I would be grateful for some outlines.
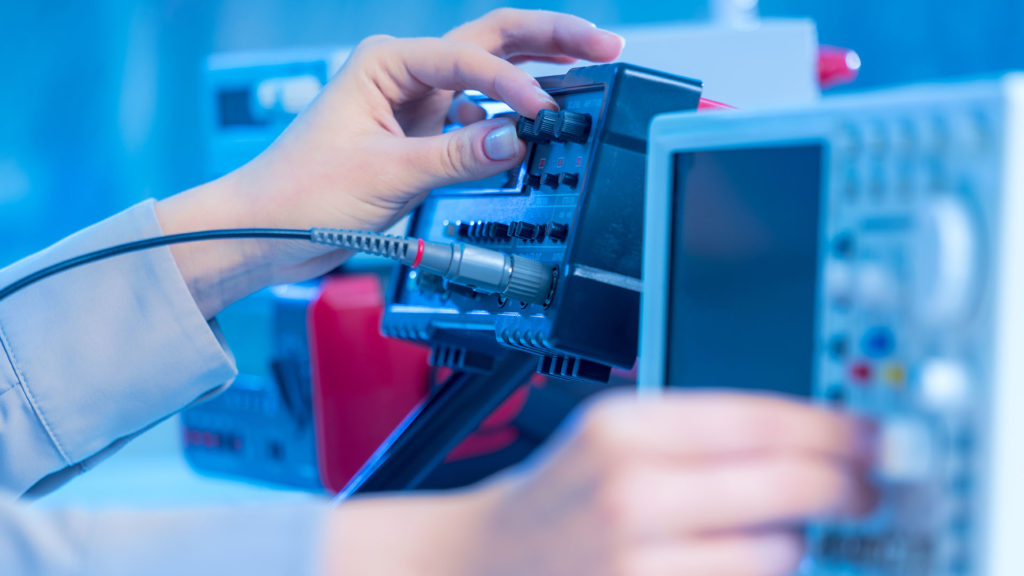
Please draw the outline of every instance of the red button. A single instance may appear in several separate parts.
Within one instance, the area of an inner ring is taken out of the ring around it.
[[[204,432],[202,435],[202,439],[203,445],[207,448],[214,448],[219,447],[220,441],[219,436],[216,435],[209,432]]]
[[[859,362],[852,365],[849,370],[850,376],[856,383],[868,383],[872,378],[872,369],[870,365],[862,362]]]

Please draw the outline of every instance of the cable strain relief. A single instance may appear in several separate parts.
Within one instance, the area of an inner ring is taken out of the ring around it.
[[[314,228],[311,232],[311,238],[313,242],[400,261],[407,264],[411,263],[415,259],[417,252],[417,243],[415,239],[387,235],[369,232],[360,232],[336,229]]]

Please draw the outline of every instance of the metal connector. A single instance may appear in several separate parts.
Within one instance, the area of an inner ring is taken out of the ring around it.
[[[314,242],[386,257],[416,268],[442,276],[452,283],[469,287],[479,292],[497,294],[512,300],[532,304],[547,304],[551,296],[554,274],[550,266],[531,259],[462,243],[449,243],[427,242],[419,239],[388,236],[375,233],[325,229],[312,229],[312,238]]]
[[[440,275],[454,283],[468,286],[480,292],[498,294],[511,300],[543,305],[549,300],[553,282],[553,273],[550,267],[540,262],[520,256],[460,243],[449,244],[430,242],[424,242],[419,268]]]

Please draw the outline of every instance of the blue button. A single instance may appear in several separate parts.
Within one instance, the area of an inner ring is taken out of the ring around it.
[[[863,354],[871,358],[882,358],[891,354],[895,347],[895,337],[893,333],[889,328],[883,327],[873,327],[865,332],[861,340],[861,347]]]

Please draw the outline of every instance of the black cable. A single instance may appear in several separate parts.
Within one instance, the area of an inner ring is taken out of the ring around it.
[[[56,263],[20,279],[0,290],[0,301],[28,286],[53,275],[87,264],[123,254],[171,244],[219,239],[248,238],[288,239],[303,240],[336,248],[388,258],[409,266],[442,276],[452,283],[469,287],[480,292],[499,295],[526,303],[548,304],[554,289],[554,276],[551,266],[522,256],[460,243],[427,242],[422,239],[392,236],[373,232],[320,228],[306,230],[286,229],[247,228],[200,231],[157,237],[130,242],[94,251]]]
[[[234,229],[212,230],[175,234],[129,242],[94,251],[53,264],[18,280],[0,290],[0,301],[28,286],[46,278],[83,265],[123,254],[174,244],[221,239],[244,238],[263,238],[312,240],[313,231],[296,229]]]

